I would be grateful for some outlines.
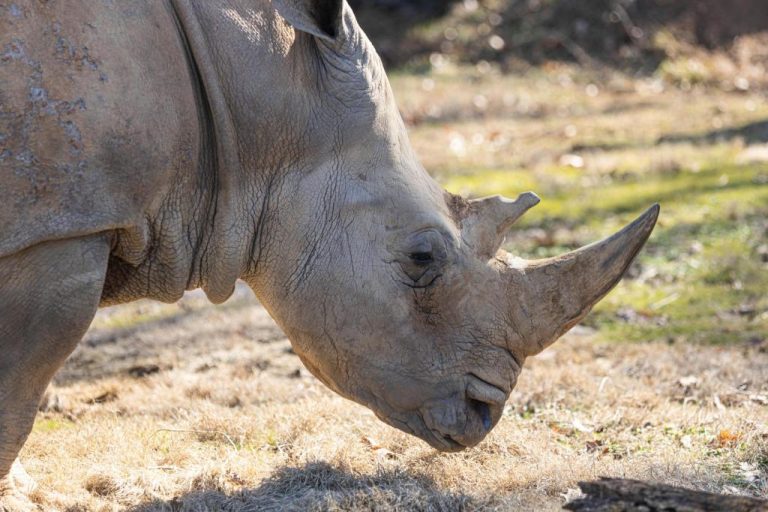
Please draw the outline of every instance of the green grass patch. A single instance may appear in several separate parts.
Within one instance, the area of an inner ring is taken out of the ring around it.
[[[70,420],[53,418],[43,418],[39,417],[35,422],[33,428],[33,432],[38,433],[49,433],[64,429],[73,427],[74,423]]]
[[[768,265],[765,245],[768,240],[768,168],[762,164],[741,165],[723,158],[723,152],[718,152],[718,160],[701,169],[672,169],[665,172],[623,173],[619,179],[602,179],[598,186],[588,179],[588,170],[555,166],[534,172],[481,169],[444,180],[449,190],[479,196],[498,193],[513,197],[524,190],[534,190],[542,196],[542,202],[519,224],[522,234],[512,236],[507,250],[530,257],[549,256],[608,235],[655,203],[661,203],[662,211],[656,231],[636,263],[631,275],[602,301],[585,321],[605,338],[630,341],[655,340],[731,343],[760,339],[768,333]],[[530,245],[524,238],[532,227],[561,234],[545,246]]]

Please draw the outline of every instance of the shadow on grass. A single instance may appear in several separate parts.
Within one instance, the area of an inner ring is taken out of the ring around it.
[[[256,345],[261,345],[285,342],[285,336],[268,316],[258,315],[253,319],[249,316],[254,309],[261,309],[256,300],[249,296],[230,301],[223,305],[216,306],[206,303],[178,309],[162,316],[145,318],[139,315],[134,324],[121,327],[101,327],[89,331],[65,365],[55,376],[54,381],[56,385],[70,385],[76,382],[97,380],[120,375],[142,376],[172,368],[174,360],[183,355],[188,360],[205,356],[213,351],[219,350],[225,340],[245,339]]]
[[[762,190],[768,190],[757,178],[748,172],[754,166],[746,165],[742,166],[724,165],[703,170],[695,174],[678,174],[665,176],[653,181],[637,176],[617,186],[628,187],[618,196],[615,188],[612,196],[607,199],[597,195],[589,205],[581,208],[576,216],[573,210],[548,215],[536,226],[551,230],[555,226],[565,226],[575,228],[579,223],[577,218],[600,218],[606,215],[638,214],[655,202],[662,205],[662,220],[665,215],[665,206],[689,203],[706,198],[711,199],[720,195],[743,191],[758,193]],[[741,221],[737,219],[727,219],[724,214],[721,222],[735,226]],[[568,196],[562,193],[550,195],[550,200],[567,200]],[[720,181],[724,174],[729,178],[725,183]],[[705,221],[711,224],[712,218]]]
[[[165,315],[148,319],[138,319],[134,325],[122,327],[96,329],[90,332],[86,335],[81,343],[86,346],[93,347],[118,343],[120,340],[128,338],[150,330],[168,328],[176,326],[180,324],[197,313],[195,309],[184,309]]]
[[[313,462],[300,467],[281,467],[256,488],[230,492],[223,491],[214,484],[176,497],[169,502],[158,500],[149,501],[127,509],[131,512],[170,512],[216,510],[232,512],[263,511],[353,510],[405,510],[442,511],[475,510],[493,506],[491,499],[480,499],[464,494],[441,489],[432,479],[425,475],[397,470],[385,470],[372,475],[357,474],[343,467],[335,467],[325,462]]]
[[[768,142],[768,120],[753,122],[742,126],[715,130],[702,134],[687,134],[664,136],[659,139],[658,143],[681,143],[704,144],[710,144],[723,141],[732,141],[738,139],[742,139],[747,145],[760,144]]]
[[[584,153],[618,151],[633,149],[643,149],[664,144],[681,144],[708,145],[720,142],[731,142],[737,140],[743,140],[745,144],[751,145],[768,143],[768,120],[749,123],[741,126],[724,128],[703,133],[697,133],[662,135],[653,143],[640,141],[634,142],[576,144],[571,147],[571,151],[577,153]]]

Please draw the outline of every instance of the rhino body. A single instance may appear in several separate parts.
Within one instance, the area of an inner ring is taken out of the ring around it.
[[[296,159],[310,112],[300,110],[310,96],[291,69],[292,32],[268,2],[176,3],[175,2],[115,2],[51,3],[45,6],[17,4],[17,11],[7,8],[2,18],[2,102],[4,115],[0,118],[4,200],[0,206],[0,258],[42,242],[104,233],[110,236],[112,247],[102,306],[144,298],[174,302],[188,289],[203,287],[213,302],[225,301],[248,265],[252,264],[260,237],[255,231],[266,227],[270,197],[275,203],[281,174]]]
[[[527,262],[499,250],[508,228],[539,199],[527,192],[514,201],[497,197],[470,201],[445,193],[417,163],[380,61],[343,0],[221,0],[28,2],[0,4],[0,476],[0,510],[29,506],[21,491],[25,478],[16,457],[32,426],[37,405],[46,385],[87,329],[97,307],[146,298],[175,302],[188,289],[203,288],[211,301],[222,302],[232,293],[236,279],[244,279],[284,330],[307,368],[335,391],[371,408],[382,420],[449,452],[480,443],[497,421],[526,357],[543,349],[582,318],[617,281],[649,236],[659,211],[656,206],[612,238],[555,259]]]

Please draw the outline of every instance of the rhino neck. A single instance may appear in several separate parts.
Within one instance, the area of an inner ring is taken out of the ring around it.
[[[279,114],[286,104],[302,104],[290,98],[286,85],[292,79],[289,58],[292,31],[286,30],[269,3],[249,0],[247,8],[239,9],[238,2],[228,2],[226,7],[215,1],[171,0],[187,40],[200,79],[203,99],[209,114],[208,138],[211,148],[214,197],[201,250],[197,256],[190,287],[201,286],[212,303],[224,302],[233,292],[237,279],[253,269],[260,259],[281,186],[285,179],[283,171],[297,153],[284,145],[292,138]]]
[[[268,298],[274,289],[291,291],[297,289],[342,225],[338,218],[339,204],[365,201],[372,183],[354,186],[348,173],[359,173],[360,164],[370,168],[370,180],[392,181],[376,174],[380,168],[385,176],[397,169],[419,169],[419,181],[430,180],[415,162],[380,62],[348,9],[345,20],[350,34],[339,47],[327,47],[307,34],[295,31],[278,15],[269,0],[210,0],[173,0],[199,74],[209,113],[215,195],[203,250],[199,256],[199,274],[196,282],[213,302],[222,302],[232,294],[237,278],[245,278],[260,297]],[[425,186],[441,201],[442,196],[433,183]]]

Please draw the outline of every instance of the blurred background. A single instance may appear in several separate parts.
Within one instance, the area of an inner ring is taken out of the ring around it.
[[[543,200],[515,226],[506,248],[523,257],[548,257],[608,236],[657,201],[663,208],[656,231],[624,279],[581,324],[540,355],[529,359],[497,427],[479,447],[457,454],[439,454],[422,442],[385,425],[367,409],[335,395],[307,372],[282,333],[245,285],[224,305],[212,306],[198,290],[175,305],[144,301],[101,310],[80,346],[55,378],[21,459],[49,495],[36,497],[43,509],[163,511],[178,510],[555,510],[578,494],[577,482],[606,476],[627,477],[718,492],[768,498],[768,46],[768,1],[756,0],[348,0],[383,59],[414,146],[428,171],[451,192],[472,196],[536,191]]]
[[[483,60],[499,65],[503,71],[523,71],[531,67],[555,62],[576,63],[586,66],[607,66],[634,75],[642,75],[662,71],[662,76],[674,82],[707,83],[742,89],[745,82],[733,83],[736,76],[761,83],[765,81],[763,63],[767,53],[765,31],[768,26],[768,7],[759,0],[736,0],[726,3],[716,0],[595,0],[591,1],[557,0],[350,0],[359,20],[390,68],[422,68],[435,52],[455,62],[476,64]]]
[[[662,207],[660,226],[626,283],[601,304],[586,323],[610,339],[653,340],[765,344],[768,333],[768,102],[768,3],[763,0],[468,0],[457,1],[351,0],[357,16],[385,62],[414,143],[428,170],[453,192],[477,195],[535,190],[544,202],[528,214],[507,248],[527,256],[547,256],[597,239],[657,201]]]

